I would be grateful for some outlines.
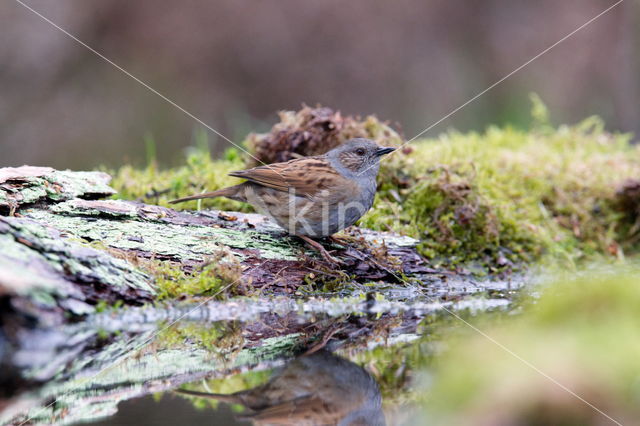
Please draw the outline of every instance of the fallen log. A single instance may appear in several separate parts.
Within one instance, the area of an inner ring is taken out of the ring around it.
[[[46,312],[50,321],[63,320],[64,314],[83,315],[93,312],[98,303],[139,305],[155,299],[159,292],[153,266],[163,262],[188,273],[197,272],[197,268],[212,261],[213,254],[225,253],[224,262],[234,263],[239,273],[236,279],[244,289],[258,289],[267,294],[294,294],[300,286],[306,286],[314,280],[338,279],[342,286],[373,281],[397,283],[400,275],[445,274],[431,269],[415,250],[416,240],[394,234],[352,228],[347,235],[348,242],[330,247],[346,265],[341,272],[328,267],[296,238],[288,235],[267,218],[256,214],[214,211],[184,212],[137,202],[105,198],[116,192],[108,186],[109,176],[100,172],[74,172],[25,166],[0,169],[0,256],[0,297],[10,298],[12,308],[42,318]]]

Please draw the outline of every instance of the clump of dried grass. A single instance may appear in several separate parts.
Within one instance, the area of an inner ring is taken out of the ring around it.
[[[351,138],[362,137],[372,139],[381,145],[392,146],[399,146],[402,142],[402,136],[388,125],[389,123],[380,121],[374,116],[369,116],[365,118],[350,116],[343,116],[341,112],[325,107],[318,106],[314,108],[304,105],[302,109],[296,112],[292,111],[283,111],[279,113],[280,121],[273,126],[270,132],[262,134],[253,133],[249,134],[245,142],[254,156],[260,161],[266,163],[282,162],[302,156],[320,155],[338,146]],[[249,158],[250,166],[258,165],[254,158]]]

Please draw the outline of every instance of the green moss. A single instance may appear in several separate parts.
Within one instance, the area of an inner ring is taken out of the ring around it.
[[[393,157],[382,166],[379,195],[372,211],[361,220],[361,225],[376,229],[394,229],[421,240],[420,251],[433,261],[451,265],[476,261],[491,269],[509,267],[517,263],[540,259],[542,255],[571,264],[603,255],[616,257],[637,252],[636,235],[632,222],[617,206],[617,190],[624,181],[640,175],[640,149],[630,144],[630,135],[606,133],[601,121],[593,116],[576,125],[553,128],[547,123],[544,106],[537,102],[534,107],[535,126],[529,131],[507,128],[490,127],[483,133],[460,134],[452,131],[434,140],[422,140],[412,144],[410,153]]]
[[[161,327],[164,331],[160,333],[156,342],[154,342],[158,349],[173,349],[198,347],[207,350],[213,355],[222,355],[227,356],[231,353],[235,353],[242,349],[244,342],[242,335],[242,329],[233,323],[225,322],[219,322],[211,324],[207,324],[190,322],[181,322],[169,327]]]
[[[634,423],[633,419],[640,419],[640,395],[638,384],[640,376],[640,343],[637,338],[640,321],[640,288],[637,284],[638,268],[630,268],[614,274],[598,270],[556,279],[546,287],[540,300],[524,309],[523,314],[499,325],[474,324],[501,346],[470,329],[452,341],[452,348],[440,357],[434,372],[435,384],[430,388],[428,408],[434,424],[550,424],[605,424],[607,419],[580,400],[559,387],[554,380],[571,390],[623,424]],[[500,412],[500,421],[495,421],[496,412]],[[529,366],[516,357],[524,359],[534,367]],[[540,371],[553,379],[544,377]]]
[[[359,225],[378,230],[393,230],[418,239],[420,252],[437,265],[456,267],[462,265],[475,271],[513,270],[523,264],[544,259],[572,266],[586,259],[604,257],[618,259],[637,254],[640,224],[638,211],[621,208],[618,190],[623,181],[640,177],[640,148],[629,143],[630,135],[607,133],[599,118],[591,117],[575,125],[551,126],[546,106],[534,95],[532,113],[533,121],[531,130],[492,126],[482,133],[472,132],[464,134],[451,131],[435,139],[417,140],[382,162],[378,196],[372,210],[360,220]],[[247,167],[236,150],[229,150],[222,160],[211,160],[208,151],[201,149],[189,154],[185,166],[161,172],[153,163],[142,171],[126,166],[116,172],[113,184],[122,198],[136,199],[166,205],[168,200],[185,195],[212,190],[238,183],[237,179],[226,176],[227,172]],[[222,198],[181,204],[177,208],[212,207],[228,210],[251,211],[251,206]]]
[[[239,281],[241,274],[241,268],[239,263],[232,254],[221,253],[215,256],[200,267],[190,272],[184,272],[179,265],[169,262],[155,262],[153,267],[149,261],[147,267],[155,276],[159,300],[186,296],[215,296],[219,298],[224,298],[231,294],[237,293],[237,289],[242,287]]]
[[[111,184],[118,192],[117,197],[124,199],[133,199],[179,209],[192,209],[197,206],[224,210],[251,211],[250,207],[245,204],[223,198],[187,202],[175,205],[168,205],[169,200],[197,193],[212,191],[242,182],[239,179],[227,176],[230,172],[246,168],[235,149],[229,149],[225,154],[224,158],[219,160],[212,160],[208,150],[200,148],[194,150],[188,155],[184,166],[173,169],[159,170],[153,161],[146,168],[140,169],[130,166],[125,166],[116,171],[109,171],[114,177]]]

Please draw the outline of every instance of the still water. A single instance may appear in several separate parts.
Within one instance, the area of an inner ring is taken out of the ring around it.
[[[21,334],[22,344],[10,357],[13,365],[2,373],[2,384],[9,383],[8,396],[1,401],[0,424],[77,424],[90,422],[101,425],[250,424],[362,424],[371,425],[420,423],[420,405],[428,391],[431,364],[442,351],[447,330],[460,325],[451,314],[470,317],[479,312],[505,313],[512,308],[513,284],[493,283],[479,291],[471,291],[449,300],[424,296],[412,289],[366,292],[335,297],[253,299],[122,309],[93,315],[80,322],[46,330],[26,328]]]

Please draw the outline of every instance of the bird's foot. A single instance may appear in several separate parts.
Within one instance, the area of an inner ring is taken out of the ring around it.
[[[318,242],[309,237],[300,235],[298,236],[310,246],[319,252],[323,259],[329,263],[336,265],[344,265],[344,262],[334,257]]]
[[[335,325],[329,329],[323,336],[321,340],[311,347],[304,352],[302,356],[307,356],[325,348],[333,336],[337,333],[343,330],[346,327],[336,327]]]

